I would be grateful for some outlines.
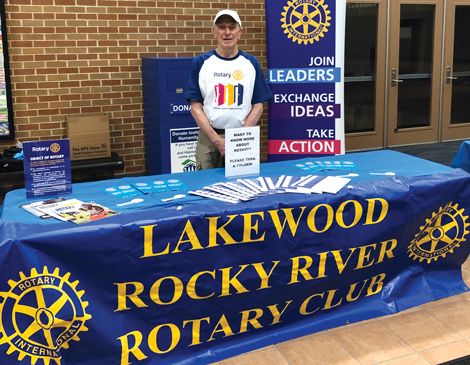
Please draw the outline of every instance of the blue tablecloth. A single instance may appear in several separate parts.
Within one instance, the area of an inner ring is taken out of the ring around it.
[[[137,182],[181,178],[190,191],[225,180],[224,169],[154,177],[146,176],[77,184],[73,185],[73,197],[83,201],[94,201],[122,213],[80,225],[68,222],[44,221],[19,207],[27,202],[24,189],[11,192],[5,196],[0,234],[0,359],[1,365],[18,364],[18,360],[65,365],[150,364],[208,364],[248,351],[319,331],[401,311],[428,302],[469,291],[462,279],[461,266],[469,256],[470,174],[460,169],[451,168],[392,151],[377,151],[318,159],[322,161],[353,161],[359,169],[351,171],[323,171],[316,174],[341,176],[353,172],[350,183],[336,194],[275,194],[263,196],[248,202],[233,204],[188,195],[183,199],[165,203],[161,199],[175,195],[176,191],[143,195],[141,203],[117,206],[133,198],[121,199],[104,192],[105,188]],[[294,166],[307,160],[262,164],[260,173],[267,177],[310,174]],[[374,174],[392,172],[394,176]]]
[[[74,198],[85,202],[93,201],[121,213],[148,210],[146,209],[205,204],[221,204],[217,201],[188,194],[189,190],[196,190],[217,182],[234,181],[226,178],[224,168],[202,171],[196,171],[184,174],[149,176],[105,180],[96,182],[73,184],[73,194],[66,198]],[[381,173],[392,172],[399,176],[411,177],[428,175],[436,173],[445,173],[453,170],[449,167],[390,150],[356,153],[326,158],[320,158],[319,161],[353,161],[359,169],[348,171],[343,170],[314,172],[313,174],[321,176],[344,176],[351,172],[360,175],[349,177],[351,181],[350,185],[354,186],[362,182],[390,178],[388,175],[376,175],[370,173]],[[188,188],[184,190],[164,192],[137,197],[145,200],[141,203],[122,206],[117,205],[130,201],[135,197],[123,199],[115,197],[103,191],[107,188],[142,182],[151,182],[155,180],[167,180],[176,177],[180,178]],[[2,217],[3,222],[14,221],[18,222],[42,224],[64,224],[53,220],[41,220],[20,208],[21,205],[45,199],[26,199],[24,188],[6,194]],[[311,158],[288,161],[262,164],[260,170],[262,176],[269,177],[278,177],[282,175],[304,176],[313,173],[302,170],[294,165],[316,160]],[[181,193],[187,196],[183,199],[167,202],[161,200]],[[288,199],[294,198],[290,193]]]

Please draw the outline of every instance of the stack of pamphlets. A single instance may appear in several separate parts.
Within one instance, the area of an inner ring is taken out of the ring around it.
[[[302,176],[303,177],[282,175],[278,177],[260,177],[252,179],[238,179],[232,182],[219,183],[207,186],[202,189],[188,192],[191,194],[223,201],[231,203],[236,203],[248,201],[264,195],[280,193],[299,193],[308,194],[317,193],[315,194],[328,193],[335,194],[351,180],[349,178],[329,176],[326,177],[314,175]]]
[[[324,161],[309,161],[298,163],[292,165],[303,170],[312,172],[328,170],[358,170],[356,163],[352,161],[328,161],[322,160]]]
[[[159,180],[126,184],[121,185],[107,188],[101,190],[116,197],[125,198],[147,194],[152,193],[157,193],[187,189],[186,185],[180,179],[175,178],[168,180]]]
[[[20,206],[24,209],[42,219],[50,219],[54,218],[63,221],[69,221],[78,224],[84,223],[104,218],[110,216],[120,214],[94,202],[86,203],[76,199],[55,198]]]

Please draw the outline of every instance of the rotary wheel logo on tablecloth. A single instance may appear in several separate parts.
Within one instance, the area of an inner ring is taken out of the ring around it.
[[[284,31],[293,42],[303,43],[305,44],[309,43],[313,44],[314,40],[318,42],[320,37],[324,37],[324,33],[328,31],[327,27],[330,25],[329,20],[331,21],[330,12],[327,5],[324,5],[324,0],[298,0],[293,2],[289,1],[287,7],[284,7],[285,12],[281,13],[283,17],[281,20]]]
[[[78,281],[69,283],[70,273],[66,273],[63,277],[59,276],[59,268],[55,269],[53,273],[49,273],[46,266],[41,275],[33,268],[29,277],[25,276],[23,272],[19,273],[20,281],[9,280],[10,292],[0,292],[2,300],[0,304],[0,345],[9,344],[8,355],[18,351],[18,360],[20,361],[27,356],[31,356],[31,364],[36,364],[38,359],[42,359],[45,365],[49,365],[52,361],[60,365],[60,348],[68,349],[70,340],[79,341],[78,333],[89,329],[83,325],[92,316],[84,312],[89,303],[81,301],[85,291],[77,292]]]
[[[460,247],[460,242],[466,241],[465,236],[470,232],[467,231],[468,223],[466,223],[468,216],[464,216],[464,209],[458,210],[458,204],[453,205],[450,203],[443,208],[440,208],[438,213],[433,213],[431,219],[426,219],[426,224],[420,228],[421,231],[415,237],[408,249],[409,257],[413,257],[413,260],[419,259],[421,263],[424,259],[429,263],[433,260],[437,261],[439,257],[445,257],[449,253],[453,253],[455,247]]]

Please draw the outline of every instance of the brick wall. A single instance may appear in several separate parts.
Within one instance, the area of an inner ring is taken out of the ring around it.
[[[212,19],[217,12],[227,6],[227,2],[186,0],[175,1],[56,0],[5,0],[14,116],[16,139],[20,141],[44,140],[65,138],[65,115],[74,113],[105,112],[110,116],[112,149],[120,154],[125,162],[125,174],[141,173],[145,172],[145,155],[141,63],[141,57],[190,57],[213,49],[216,43],[211,33]],[[245,31],[239,44],[241,49],[256,56],[266,73],[266,52],[264,10],[264,0],[238,0],[230,2],[230,8],[238,11]],[[266,112],[262,119],[262,159],[266,156]],[[1,141],[0,152],[6,147],[14,146],[17,141]]]

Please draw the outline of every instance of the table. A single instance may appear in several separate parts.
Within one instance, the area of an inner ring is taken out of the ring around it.
[[[451,164],[451,167],[456,168],[460,168],[468,172],[470,172],[470,141],[464,141],[458,151]]]
[[[353,161],[358,167],[349,184],[336,194],[271,194],[248,202],[233,204],[187,195],[184,199],[168,202],[160,200],[174,195],[175,191],[143,195],[141,203],[117,206],[133,198],[120,199],[102,190],[117,185],[178,177],[191,189],[226,180],[222,169],[173,175],[148,176],[74,184],[72,197],[85,201],[92,200],[117,211],[119,215],[80,225],[67,222],[43,221],[18,207],[26,202],[24,189],[11,192],[5,197],[0,228],[0,294],[4,299],[0,306],[1,321],[0,360],[1,364],[17,364],[18,355],[70,364],[208,364],[251,350],[315,332],[401,311],[428,302],[468,291],[461,274],[461,266],[470,252],[467,242],[470,206],[470,175],[461,169],[454,169],[393,151],[375,151],[318,159],[322,161]],[[303,175],[310,173],[293,166],[305,160],[261,164],[262,176]],[[319,175],[346,175],[345,171],[320,171]],[[393,172],[394,176],[371,174]]]

